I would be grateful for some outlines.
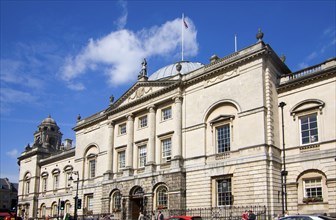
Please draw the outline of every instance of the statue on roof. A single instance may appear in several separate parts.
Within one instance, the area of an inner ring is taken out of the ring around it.
[[[147,63],[145,58],[144,58],[142,63],[140,64],[142,64],[142,68],[140,72],[139,71],[138,79],[140,79],[144,77],[147,77]]]

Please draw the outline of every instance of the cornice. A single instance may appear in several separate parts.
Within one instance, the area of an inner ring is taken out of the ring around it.
[[[183,83],[184,86],[188,86],[199,82],[204,80],[205,79],[213,76],[224,70],[233,68],[241,64],[257,57],[259,57],[266,54],[272,54],[274,51],[262,42],[253,45],[249,47],[238,52],[236,52],[228,56],[224,57],[213,63],[204,66],[204,73],[196,76],[184,82]]]
[[[38,164],[41,166],[46,164],[58,161],[71,157],[75,156],[75,148],[70,149],[69,151],[65,151],[61,153],[53,155],[50,157],[43,159],[40,160]]]

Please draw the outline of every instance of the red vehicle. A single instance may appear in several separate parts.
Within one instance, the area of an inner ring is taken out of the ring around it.
[[[169,220],[201,220],[203,219],[199,216],[172,216],[167,219]]]

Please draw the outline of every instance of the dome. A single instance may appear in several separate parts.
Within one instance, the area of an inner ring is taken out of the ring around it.
[[[56,123],[54,119],[52,119],[50,115],[48,117],[43,120],[41,124],[55,124],[56,126]]]
[[[176,70],[176,66],[180,63],[182,67],[181,71],[179,72],[183,75],[188,73],[194,70],[198,69],[204,65],[198,62],[180,61],[182,62],[176,62],[178,63],[168,65],[158,70],[152,74],[149,78],[149,80],[156,80],[169,77],[176,75],[177,75],[178,71]]]

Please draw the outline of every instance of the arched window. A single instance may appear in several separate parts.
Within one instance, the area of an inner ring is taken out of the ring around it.
[[[84,161],[85,172],[84,173],[84,178],[90,179],[94,179],[99,175],[97,171],[99,171],[97,168],[97,162],[99,151],[98,147],[93,145],[92,145],[88,147],[84,155],[83,155],[85,160]]]
[[[71,211],[71,205],[70,201],[66,200],[68,201],[65,202],[64,213],[70,213]]]
[[[40,217],[43,218],[46,216],[46,205],[43,203],[40,208]]]
[[[30,173],[27,173],[24,177],[24,181],[23,194],[26,196],[28,196],[30,192],[30,183],[31,177]]]
[[[121,194],[119,190],[114,191],[111,195],[110,200],[110,210],[111,214],[113,212],[119,212],[121,209]]]
[[[327,195],[328,191],[326,183],[326,177],[321,171],[317,170],[308,170],[304,172],[298,177],[298,199],[299,203],[307,203],[322,202],[328,197]]]
[[[47,190],[48,177],[48,173],[47,172],[43,172],[41,175],[42,179],[42,184],[41,186],[42,192],[46,192]]]
[[[58,213],[58,206],[56,202],[52,203],[52,208],[51,206],[52,210],[51,211],[53,212],[51,213],[53,217],[56,217]]]
[[[163,209],[168,208],[168,191],[166,186],[164,185],[160,185],[156,190],[155,196],[156,198],[156,204],[155,204],[157,209]]]
[[[53,190],[57,190],[59,187],[60,175],[60,171],[59,169],[55,169],[52,171],[53,179]]]

